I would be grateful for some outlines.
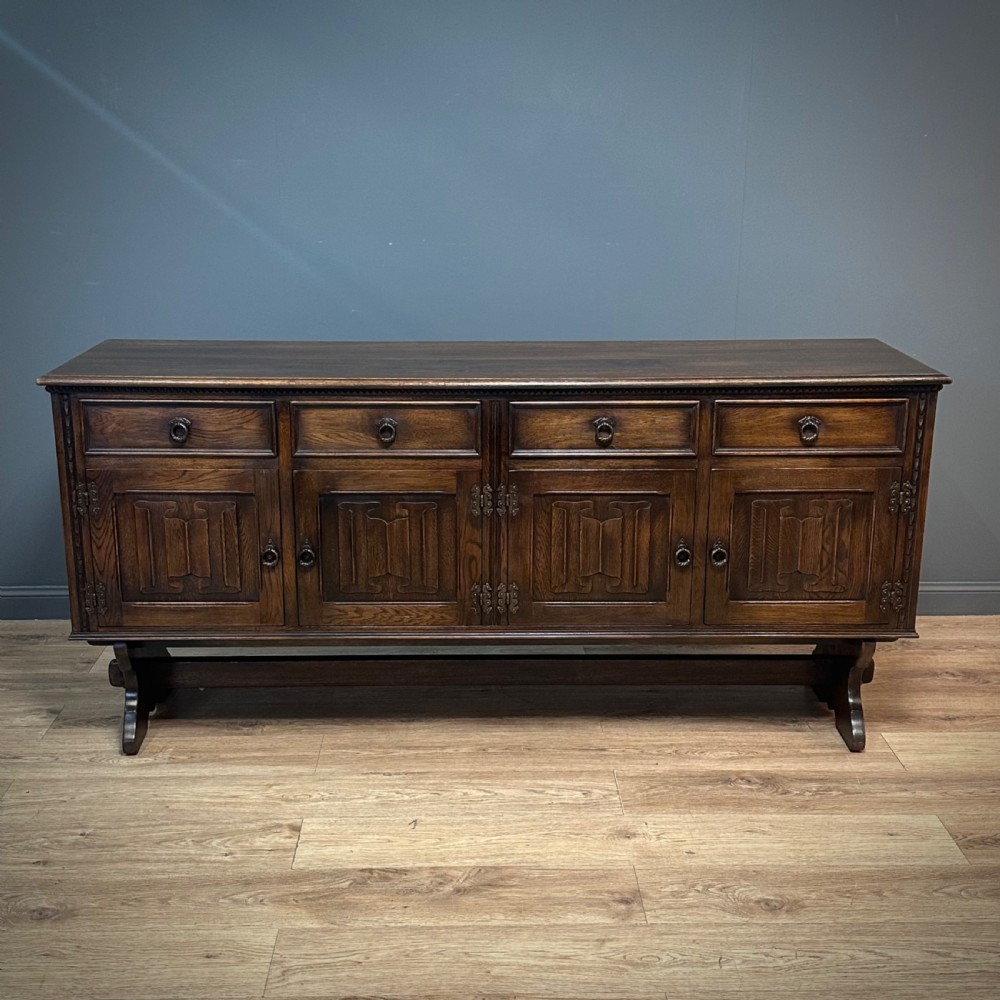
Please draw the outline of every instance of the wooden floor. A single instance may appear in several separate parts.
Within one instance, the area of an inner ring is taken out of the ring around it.
[[[870,743],[864,755],[850,754],[812,692],[794,688],[429,688],[185,692],[154,722],[139,757],[118,755],[121,692],[107,686],[107,652],[64,641],[67,623],[0,623],[0,998],[24,998],[476,998],[920,998],[1000,997],[1000,618],[928,618],[919,623],[923,639],[879,648],[875,681],[864,689]]]

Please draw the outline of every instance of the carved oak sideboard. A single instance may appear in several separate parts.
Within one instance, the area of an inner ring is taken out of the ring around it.
[[[38,380],[52,393],[74,637],[115,646],[110,681],[126,690],[122,750],[137,753],[152,708],[177,686],[321,683],[331,657],[281,655],[278,645],[412,646],[412,656],[396,657],[401,679],[428,646],[544,644],[558,673],[560,644],[809,643],[809,654],[663,657],[686,664],[686,679],[747,680],[754,664],[775,680],[810,683],[830,708],[850,750],[865,746],[860,686],[872,678],[875,643],[913,635],[935,400],[947,377],[876,340],[528,343],[294,343],[112,340],[104,342]],[[254,646],[259,656],[190,655],[193,646]],[[638,652],[613,661],[623,682],[649,660]]]

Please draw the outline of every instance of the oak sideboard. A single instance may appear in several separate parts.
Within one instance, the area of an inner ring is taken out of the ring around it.
[[[122,750],[137,753],[154,706],[182,686],[322,683],[335,657],[291,654],[281,646],[392,647],[401,683],[430,648],[481,645],[489,653],[518,644],[546,647],[538,671],[588,681],[588,661],[559,654],[560,644],[619,650],[610,673],[625,682],[655,660],[680,664],[685,681],[759,679],[810,684],[830,709],[849,749],[860,751],[866,742],[860,689],[873,675],[875,643],[913,636],[936,397],[948,377],[875,340],[564,342],[278,342],[107,340],[39,379],[52,395],[74,637],[114,646],[110,682],[125,689]],[[806,652],[698,654],[698,644],[808,644]],[[649,654],[654,644],[684,645],[679,653]],[[354,662],[356,684],[365,680],[365,658]]]

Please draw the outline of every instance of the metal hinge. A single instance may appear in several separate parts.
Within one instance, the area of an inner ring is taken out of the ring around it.
[[[879,606],[880,611],[886,613],[891,609],[895,612],[901,612],[905,605],[904,588],[902,581],[884,581],[881,587],[881,596]]]
[[[503,516],[508,513],[510,517],[516,517],[519,512],[519,500],[518,489],[516,485],[511,485],[507,486],[501,483],[496,490],[496,511],[499,516]]]
[[[84,585],[84,611],[88,616],[99,615],[105,615],[107,612],[106,593],[106,586],[102,583]]]
[[[516,485],[508,486],[502,483],[494,487],[489,484],[477,484],[472,487],[470,507],[473,516],[493,516],[494,510],[499,517],[507,516],[516,517],[520,511],[518,489]]]
[[[912,513],[916,508],[917,487],[914,483],[897,481],[892,483],[890,488],[889,511],[894,514],[899,513],[905,514]]]
[[[472,487],[471,496],[471,513],[475,516],[491,516],[494,510],[493,499],[493,488],[488,484],[481,486],[477,484]]]
[[[515,615],[519,610],[519,595],[518,586],[515,581],[508,584],[501,583],[498,587],[497,594],[497,611],[499,612],[506,608],[510,615]]]
[[[98,516],[100,512],[99,494],[97,484],[93,482],[77,483],[74,492],[74,508],[80,517]]]
[[[474,614],[480,616],[484,623],[491,617],[493,612],[492,593],[492,588],[490,584],[486,583],[477,583],[473,585],[471,594],[472,600],[472,606]]]

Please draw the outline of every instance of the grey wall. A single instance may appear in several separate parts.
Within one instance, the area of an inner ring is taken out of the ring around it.
[[[1000,373],[1000,7],[993,1],[760,0],[455,2],[269,2],[241,0],[0,0],[0,476],[0,614],[64,614],[64,573],[47,396],[32,384],[33,377],[104,337],[341,338],[709,338],[877,336],[956,376],[941,400],[923,577],[927,610],[1000,610],[1000,404],[993,388]]]

